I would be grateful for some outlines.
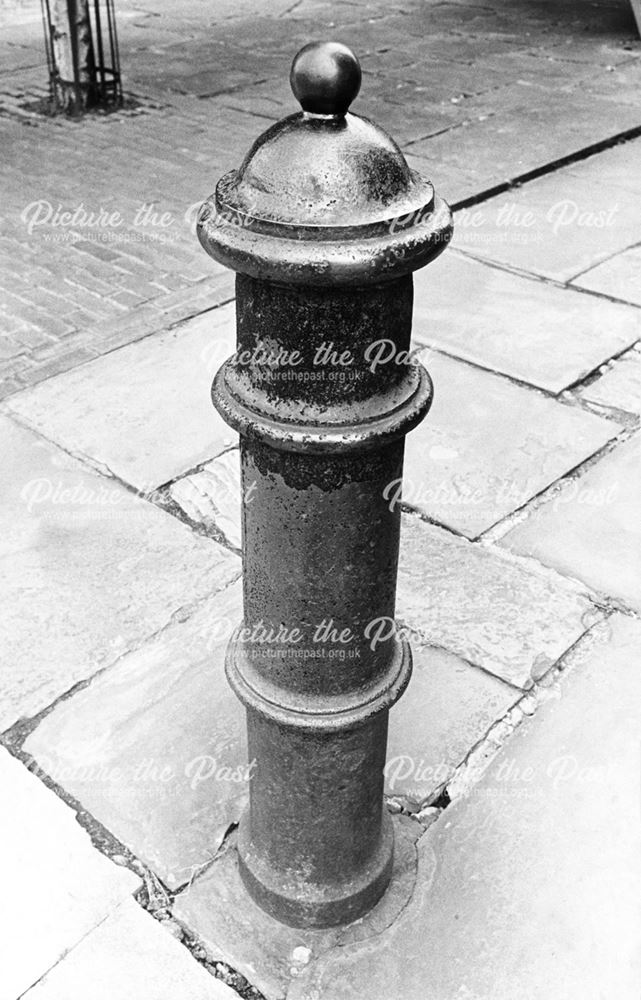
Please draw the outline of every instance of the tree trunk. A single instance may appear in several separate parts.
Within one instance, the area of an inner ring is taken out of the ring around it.
[[[51,14],[53,50],[59,77],[54,82],[54,96],[56,107],[70,114],[79,114],[96,103],[95,63],[89,15],[88,0],[52,0],[50,7]]]

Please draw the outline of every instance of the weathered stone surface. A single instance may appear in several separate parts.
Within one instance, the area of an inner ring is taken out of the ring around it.
[[[240,49],[222,43],[214,36],[210,40],[190,38],[186,44],[185,38],[175,44],[162,46],[162,60],[157,59],[157,50],[141,48],[136,52],[136,58],[131,70],[131,78],[141,89],[160,88],[185,94],[194,94],[203,97],[234,87],[253,82],[258,82],[268,76],[276,76],[281,66],[281,61],[272,54],[253,52],[251,61],[244,57]]]
[[[37,763],[172,887],[189,882],[196,872],[212,860],[230,823],[237,820],[245,802],[251,770],[247,770],[244,711],[228,685],[223,671],[226,641],[242,617],[239,582],[201,605],[191,617],[179,616],[169,628],[121,660],[87,687],[56,707],[27,740],[24,748],[35,757]]]
[[[433,378],[436,399],[426,419],[407,437],[403,493],[406,502],[436,520],[472,538],[479,535],[599,449],[619,431],[616,424],[548,398],[499,377],[433,352],[420,356]],[[390,504],[398,497],[399,485],[389,486]]]
[[[241,529],[240,468],[239,453],[236,448],[225,453],[206,465],[197,472],[178,480],[169,487],[169,494],[174,502],[178,504],[191,520],[212,529],[219,531],[231,545],[240,550],[241,545]]]
[[[588,270],[574,279],[573,285],[592,291],[641,306],[641,246],[637,246],[619,253],[595,267]],[[636,317],[637,331],[641,331],[641,318],[637,312]]]
[[[419,841],[419,870],[412,900],[395,924],[375,941],[338,948],[311,966],[291,987],[287,1000],[354,1000],[381,995],[381,983],[402,983],[403,1000],[423,1000],[427,995],[442,1000],[511,1000],[519,995],[535,1000],[617,997],[632,1000],[637,996],[641,968],[639,946],[641,931],[641,828],[638,821],[640,767],[638,734],[641,723],[641,675],[637,667],[641,625],[620,615],[609,622],[610,641],[590,644],[560,688],[560,693],[523,724],[469,795],[447,808]]]
[[[2,904],[0,911],[0,939],[2,943],[2,970],[0,980],[0,994],[4,1000],[13,1000],[35,983],[68,951],[73,948],[139,887],[140,881],[131,871],[116,866],[92,847],[88,834],[78,825],[74,812],[4,749],[0,747],[0,787],[2,791],[2,822],[0,826],[0,853],[3,859]]]
[[[161,924],[131,900],[125,902],[106,920],[83,940],[31,990],[25,996],[25,1000],[95,1000],[175,1000],[179,996],[192,1000],[238,1000],[238,994],[199,965],[184,946],[163,929]]]
[[[397,617],[429,643],[445,648],[466,660],[519,687],[530,687],[533,676],[541,677],[599,616],[594,606],[579,586],[546,569],[522,564],[497,550],[460,539],[413,516],[405,516],[402,525]]]
[[[234,306],[230,305],[198,316],[173,329],[120,349],[13,397],[7,405],[24,421],[72,453],[83,457],[102,470],[106,469],[140,490],[148,491],[171,480],[222,451],[235,441],[235,436],[213,409],[210,398],[210,384],[217,368],[235,348]]]
[[[500,542],[515,552],[531,555],[565,574],[579,579],[606,596],[618,598],[641,612],[641,520],[639,516],[639,500],[641,485],[641,438],[637,435],[602,458],[582,476],[569,482],[565,489],[507,534]]]
[[[594,77],[596,68],[592,65],[577,65],[530,49],[529,51],[507,52],[500,52],[475,60],[473,69],[494,70],[511,79],[514,91],[523,93],[526,88],[532,87],[548,91],[552,89],[557,95],[562,88],[571,90],[579,85],[582,89],[585,81]],[[606,74],[600,74],[601,80]]]
[[[587,94],[594,93],[601,99],[607,99],[622,103],[638,106],[638,96],[641,79],[641,65],[635,57],[615,65],[609,65],[608,72],[597,74],[591,73],[589,77],[583,80],[581,86]],[[638,1],[630,0],[630,6]],[[632,166],[631,173],[636,171]],[[635,33],[638,38],[638,29]],[[632,52],[628,50],[628,56]]]
[[[2,665],[0,671],[4,696],[0,710],[0,729],[5,729],[19,718],[35,715],[80,680],[87,678],[166,625],[179,610],[223,588],[241,570],[237,559],[214,541],[197,536],[179,521],[123,488],[119,483],[96,474],[49,443],[5,417],[0,417],[3,460],[0,490],[0,553],[7,571],[1,575],[0,595],[3,611]]]
[[[584,173],[579,177],[569,168],[563,168],[501,195],[472,210],[482,220],[479,225],[455,226],[453,245],[476,256],[504,263],[512,269],[535,273],[563,281],[568,281],[586,270],[637,242],[641,223],[641,202],[627,187],[606,184],[601,175],[599,154],[586,159]]]
[[[567,18],[563,24],[561,37],[548,37],[538,53],[544,58],[550,56],[555,59],[560,59],[577,64],[588,63],[593,71],[592,78],[594,83],[604,78],[603,69],[609,70],[632,59],[638,40],[638,30],[633,19],[630,3],[621,4],[617,2],[593,8],[593,16],[599,20],[591,25],[586,20],[586,10],[578,0],[572,0],[565,6]],[[609,16],[619,20],[619,25],[608,24],[608,37],[604,38],[604,16],[606,9]],[[570,18],[574,23],[567,23]]]
[[[611,363],[601,376],[584,389],[580,390],[578,395],[588,402],[636,414],[641,416],[641,350],[638,346]]]
[[[641,330],[641,320],[634,310],[589,296],[577,294],[550,284],[532,280],[451,252],[415,274],[414,336],[419,341],[556,394],[585,376],[606,360],[637,340]]]
[[[408,689],[391,711],[385,781],[386,795],[403,798],[412,809],[417,809],[448,781],[456,767],[496,720],[501,717],[522,693],[496,679],[479,669],[471,667],[458,657],[439,649],[412,642],[414,668]]]

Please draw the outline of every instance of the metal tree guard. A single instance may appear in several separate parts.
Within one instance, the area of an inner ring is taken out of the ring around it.
[[[88,109],[119,107],[122,103],[122,87],[114,5],[113,0],[41,0],[50,93],[51,111],[79,114]],[[80,37],[79,26],[84,30],[84,38]]]

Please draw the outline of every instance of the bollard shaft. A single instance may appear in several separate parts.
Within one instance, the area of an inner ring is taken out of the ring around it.
[[[372,621],[393,622],[399,542],[399,511],[385,500],[385,485],[402,477],[403,441],[396,426],[398,401],[408,395],[409,366],[368,362],[367,349],[381,341],[395,357],[409,348],[412,296],[411,275],[392,283],[343,289],[339,295],[308,287],[293,289],[240,276],[237,283],[238,345],[235,369],[227,379],[252,407],[253,422],[244,425],[241,452],[243,495],[251,498],[243,508],[244,643],[230,647],[227,676],[247,707],[249,754],[256,761],[248,813],[242,822],[239,843],[241,873],[253,897],[281,920],[297,925],[323,926],[355,919],[372,906],[384,891],[391,873],[394,838],[383,806],[383,783],[388,711],[410,678],[410,652],[394,639],[374,645],[370,637]],[[287,425],[273,421],[290,406],[315,418],[306,436],[290,441]],[[341,438],[333,433],[338,416],[343,418]],[[266,363],[265,343],[278,364]],[[278,411],[271,411],[275,386]]]

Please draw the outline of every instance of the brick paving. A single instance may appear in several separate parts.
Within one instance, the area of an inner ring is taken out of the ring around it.
[[[616,712],[626,719],[632,643],[638,635],[639,531],[635,507],[639,430],[639,192],[641,47],[628,0],[521,0],[518,7],[477,2],[280,2],[259,8],[255,0],[218,3],[214,12],[196,3],[118,4],[121,54],[130,103],[118,113],[71,122],[42,117],[32,106],[46,93],[39,10],[26,0],[5,0],[1,5],[0,137],[4,172],[0,244],[0,392],[5,450],[2,557],[13,561],[2,592],[9,637],[3,743],[51,787],[82,814],[95,847],[146,881],[138,900],[193,952],[182,948],[126,900],[79,944],[75,926],[55,936],[55,949],[15,966],[38,998],[86,996],[93,964],[106,978],[128,934],[141,943],[132,968],[142,984],[165,955],[168,983],[188,977],[195,996],[220,996],[194,960],[251,998],[251,983],[272,999],[314,997],[321,982],[334,1000],[376,989],[371,936],[386,926],[386,909],[337,949],[284,932],[255,940],[234,912],[233,839],[224,835],[244,803],[245,785],[228,777],[245,765],[241,711],[224,680],[221,648],[239,608],[239,484],[235,436],[213,415],[208,395],[212,373],[232,346],[234,278],[205,257],[193,233],[193,210],[269,123],[296,109],[286,80],[291,56],[309,38],[340,38],[361,55],[365,78],[355,111],[376,119],[397,138],[411,165],[427,174],[458,209],[455,247],[416,280],[415,336],[437,385],[435,408],[408,445],[398,615],[414,636],[417,666],[410,694],[392,713],[386,793],[410,841],[420,838],[417,889],[393,940],[382,933],[376,943],[390,980],[407,982],[407,995],[424,995],[424,939],[491,941],[490,950],[467,948],[464,975],[457,972],[458,944],[438,967],[440,998],[529,995],[506,974],[493,994],[487,984],[502,952],[528,954],[531,997],[547,996],[551,940],[512,939],[505,894],[534,898],[522,860],[539,851],[541,882],[558,884],[546,836],[531,837],[532,814],[512,797],[498,834],[474,804],[450,807],[503,742],[522,768],[532,759],[545,798],[545,740],[572,737],[568,752],[595,764],[575,719],[590,716],[590,745],[611,745]],[[479,844],[483,865],[466,856],[464,881],[457,870],[461,841]],[[606,692],[593,666],[602,657],[617,670],[616,685]],[[554,842],[562,856],[570,856],[589,824]],[[63,898],[71,876],[64,867],[52,879],[52,898]],[[569,709],[538,715],[539,706],[562,692]],[[129,1000],[128,987],[113,971],[109,1000]],[[433,848],[443,860],[432,900]],[[543,890],[536,906],[561,920]],[[588,683],[583,694],[578,667],[586,650]],[[492,872],[501,880],[501,899],[492,894]],[[469,884],[485,886],[467,906]],[[594,635],[606,636],[590,661]],[[121,508],[105,510],[104,491]]]
[[[40,23],[20,4],[16,25],[5,8],[8,31],[2,46],[11,68],[0,77],[0,136],[6,150],[1,246],[3,339],[0,348],[0,398],[225,301],[233,295],[233,280],[205,258],[194,239],[189,212],[223,171],[237,165],[264,118],[275,119],[294,109],[286,78],[292,52],[309,37],[340,37],[361,54],[365,73],[358,110],[392,130],[415,166],[427,173],[454,204],[641,124],[636,107],[605,86],[613,71],[625,72],[631,91],[639,82],[640,65],[633,20],[621,3],[555,5],[553,18],[547,4],[528,2],[519,13],[519,31],[511,18],[480,4],[447,3],[430,6],[429,21],[412,8],[310,2],[279,16],[230,18],[224,7],[204,35],[193,8],[154,7],[153,16],[124,4],[119,16],[124,77],[138,107],[108,116],[93,116],[79,123],[47,119],[25,108],[44,95],[46,81]],[[524,128],[530,134],[525,148],[518,138]],[[553,101],[562,93],[563,114]]]

